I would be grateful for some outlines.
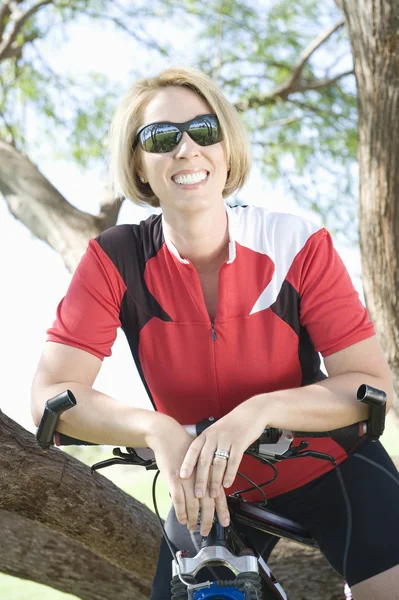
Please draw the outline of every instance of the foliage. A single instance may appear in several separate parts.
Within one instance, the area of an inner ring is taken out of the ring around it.
[[[333,82],[335,77],[352,70],[349,42],[345,32],[340,29],[324,42],[305,64],[295,90],[287,94],[276,93],[288,81],[302,53],[320,34],[342,18],[334,2],[321,3],[316,0],[295,3],[290,0],[277,0],[258,2],[235,0],[212,0],[205,3],[186,0],[180,10],[196,16],[202,23],[200,50],[197,65],[215,77],[225,92],[242,110],[242,118],[249,130],[255,159],[269,180],[283,182],[287,191],[301,204],[320,214],[332,231],[339,225],[347,236],[349,227],[355,237],[357,184],[356,171],[357,134],[355,82],[352,74]],[[332,80],[330,85],[322,84]]]
[[[43,138],[51,142],[56,155],[68,156],[85,168],[104,158],[107,131],[114,107],[123,91],[97,73],[88,74],[83,80],[72,73],[58,73],[47,54],[45,42],[59,30],[65,38],[77,22],[101,21],[128,36],[128,43],[147,48],[148,62],[153,57],[173,56],[174,62],[188,62],[187,53],[177,53],[167,39],[189,31],[195,51],[190,61],[216,79],[226,94],[236,105],[249,132],[255,160],[270,181],[283,183],[287,192],[301,204],[321,214],[330,229],[342,228],[346,236],[356,222],[356,97],[349,43],[343,28],[339,27],[312,51],[311,46],[320,35],[342,19],[334,1],[305,0],[299,4],[289,0],[155,0],[134,2],[102,0],[75,0],[71,2],[55,2],[35,14],[18,34],[21,54],[0,62],[0,136],[10,140],[21,150],[32,151],[32,131],[36,131],[36,145],[43,144]],[[130,77],[144,76],[144,69],[137,65]],[[163,22],[169,23],[168,32],[163,31]],[[297,69],[307,50],[307,57]]]

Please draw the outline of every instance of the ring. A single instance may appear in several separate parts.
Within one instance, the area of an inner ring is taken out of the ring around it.
[[[227,460],[228,460],[230,456],[228,451],[220,450],[219,449],[215,451],[214,456],[220,458]]]

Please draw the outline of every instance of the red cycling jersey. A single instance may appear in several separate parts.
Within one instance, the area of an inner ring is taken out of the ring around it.
[[[90,243],[76,270],[66,295],[59,304],[55,323],[48,331],[48,340],[80,348],[102,359],[110,354],[119,326],[125,332],[136,366],[155,409],[168,414],[182,424],[194,423],[210,416],[220,418],[254,395],[311,384],[326,378],[321,370],[319,353],[327,356],[374,335],[373,326],[327,231],[300,217],[281,213],[272,213],[261,207],[226,207],[229,227],[229,260],[220,268],[216,319],[211,323],[204,300],[198,275],[192,263],[180,256],[170,240],[165,239],[161,215],[154,215],[137,225],[119,225],[107,230]],[[299,487],[333,468],[329,462],[302,457],[300,461],[284,461],[277,466],[279,477],[267,489],[267,495],[271,497]],[[333,455],[339,465],[347,456],[346,443],[338,439],[309,439],[310,448]],[[270,478],[272,469],[245,455],[239,470],[258,483]],[[230,491],[248,486],[238,475]],[[253,501],[260,497],[256,491],[245,496]]]

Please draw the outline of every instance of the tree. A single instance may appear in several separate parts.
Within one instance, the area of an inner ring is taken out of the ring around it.
[[[366,301],[394,373],[397,392],[399,326],[395,312],[398,287],[396,189],[398,146],[398,51],[399,5],[393,0],[341,1],[351,47],[357,86],[356,96],[342,13],[332,4],[306,0],[296,7],[288,0],[273,1],[268,7],[232,0],[220,0],[197,3],[192,0],[136,3],[131,10],[122,3],[103,0],[47,1],[29,3],[16,0],[0,3],[0,190],[12,214],[61,255],[68,269],[73,271],[89,239],[116,222],[121,205],[106,192],[97,216],[78,210],[62,196],[28,156],[31,145],[20,106],[38,115],[44,131],[51,139],[54,129],[67,135],[68,143],[59,149],[87,168],[101,156],[99,140],[103,141],[116,94],[98,74],[78,83],[53,71],[40,53],[40,43],[50,32],[79,18],[102,19],[127,32],[158,55],[166,53],[165,47],[149,37],[147,24],[173,15],[200,33],[198,64],[217,78],[236,105],[251,132],[256,158],[269,176],[289,176],[290,185],[308,205],[318,209],[328,220],[333,205],[355,207],[352,176],[335,196],[329,186],[318,205],[311,187],[304,184],[304,176],[311,170],[335,178],[337,173],[352,175],[356,149],[356,101],[358,97],[360,192],[360,234]],[[45,457],[36,449],[30,437],[2,414],[0,440],[2,460],[0,514],[4,530],[11,532],[0,552],[0,570],[20,576],[35,579],[85,598],[123,596],[122,589],[134,591],[134,598],[147,597],[152,571],[142,563],[139,551],[129,563],[132,542],[145,549],[149,564],[154,565],[159,537],[153,515],[97,476],[90,484],[83,468],[54,450]],[[326,575],[319,597],[340,598],[334,580],[328,590]],[[89,564],[105,585],[93,587],[83,566]],[[81,520],[69,501],[71,494],[78,500],[86,497]],[[57,562],[57,550],[68,553],[70,569]],[[333,57],[324,68],[316,58],[321,51]],[[40,555],[24,553],[30,539],[41,551]],[[107,518],[111,504],[125,527]],[[63,575],[52,581],[44,565],[50,565]],[[62,94],[68,110],[61,110],[53,93]],[[31,460],[23,475],[16,468],[22,459]],[[62,511],[56,514],[54,498],[61,500]],[[348,221],[353,219],[353,211],[348,210]],[[75,524],[85,522],[80,530]]]
[[[0,570],[8,574],[36,581],[77,596],[83,600],[148,599],[160,541],[160,528],[153,513],[143,505],[123,492],[98,473],[91,475],[89,468],[63,452],[53,449],[44,454],[35,443],[33,436],[0,412],[0,487],[2,491],[0,503],[0,520],[3,536],[0,552]],[[286,573],[288,591],[295,595],[304,591],[314,597],[337,599],[342,597],[343,584],[320,554],[311,549],[299,555],[297,545],[287,544],[277,556],[276,572]],[[309,571],[309,563],[314,571],[314,577],[304,576]]]
[[[358,118],[360,185],[359,208],[360,240],[364,288],[367,305],[392,371],[396,398],[395,407],[399,415],[399,321],[398,312],[399,274],[399,206],[397,196],[399,180],[399,84],[399,5],[396,1],[381,0],[348,2],[343,0],[342,5],[345,15],[353,52],[358,94]]]

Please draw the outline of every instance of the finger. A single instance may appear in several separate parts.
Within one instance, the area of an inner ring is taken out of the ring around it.
[[[212,468],[212,462],[214,455],[214,445],[210,443],[206,443],[203,448],[198,458],[196,469],[195,490],[195,494],[197,498],[201,498],[205,495],[208,485],[210,479],[210,475]]]
[[[243,451],[236,448],[232,446],[229,459],[227,462],[226,469],[224,475],[223,482],[223,486],[226,488],[231,486],[236,478],[237,472],[243,456]]]
[[[193,487],[193,481],[189,480],[191,481],[184,482],[183,487],[185,499],[186,512],[187,516],[187,527],[190,531],[194,531],[196,527],[198,522],[199,508],[199,500],[195,497]]]
[[[186,500],[185,496],[184,491],[181,485],[177,485],[179,486],[174,486],[170,488],[170,495],[175,509],[176,517],[179,522],[184,525],[187,523],[187,519]]]
[[[209,485],[210,493],[211,497],[216,498],[221,490],[223,477],[227,468],[228,462],[225,458],[215,456],[212,463],[212,468],[209,480]]]
[[[226,496],[222,487],[219,494],[215,499],[215,505],[216,511],[219,521],[223,527],[227,527],[230,523],[230,515]]]
[[[214,499],[210,498],[209,493],[205,493],[204,497],[200,500],[201,512],[200,534],[204,537],[208,536],[213,524],[214,519],[215,507],[215,503]]]
[[[199,435],[191,444],[187,451],[180,469],[180,476],[182,479],[186,479],[190,477],[197,463],[198,458],[205,442],[205,438]]]

